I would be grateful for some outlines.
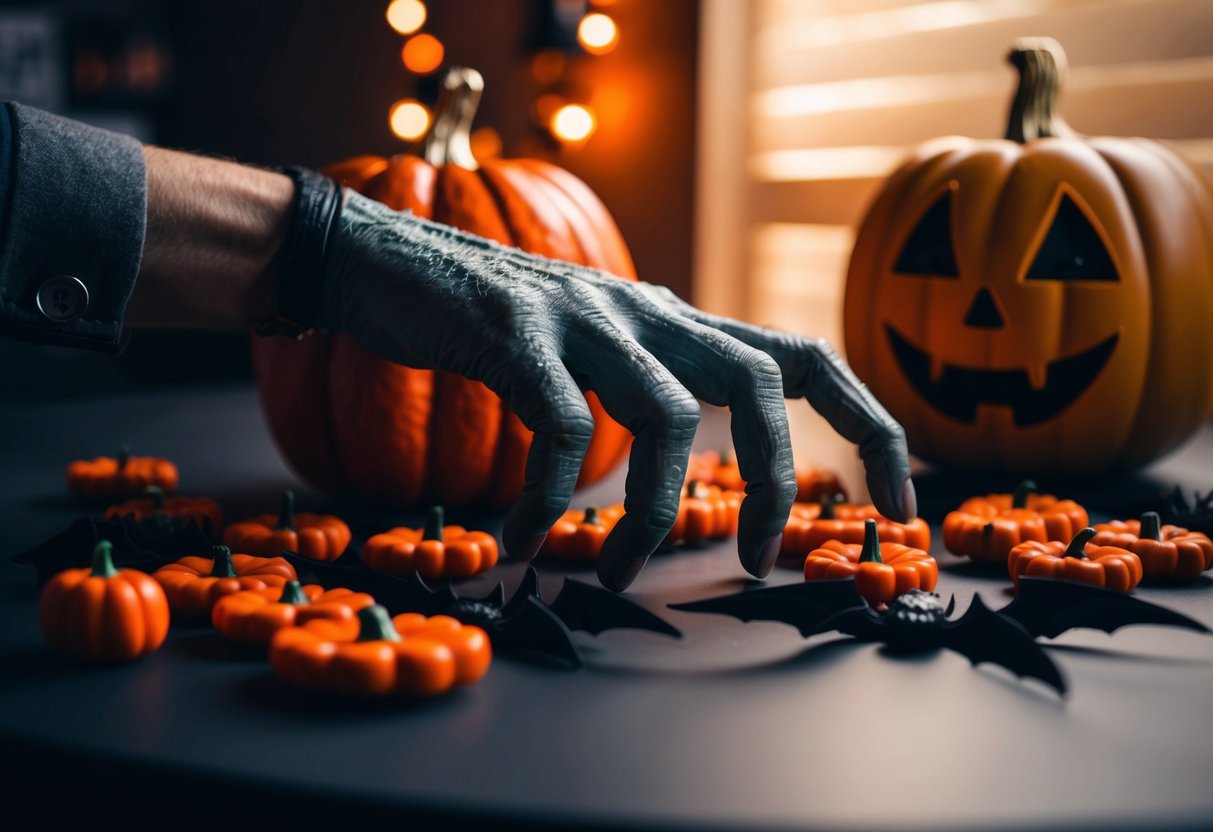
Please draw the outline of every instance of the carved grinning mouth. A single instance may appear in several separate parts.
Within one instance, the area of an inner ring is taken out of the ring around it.
[[[886,323],[886,333],[898,365],[917,393],[939,411],[959,421],[975,423],[978,404],[1001,405],[1011,408],[1016,427],[1029,427],[1054,418],[1086,391],[1106,365],[1118,341],[1118,334],[1079,354],[1048,364],[1046,382],[1042,388],[1033,390],[1026,370],[982,370],[946,364],[937,381],[931,380],[931,356],[914,346]]]

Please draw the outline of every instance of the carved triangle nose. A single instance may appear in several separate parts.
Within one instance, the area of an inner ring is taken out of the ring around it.
[[[1004,327],[1004,321],[992,294],[987,287],[982,287],[977,294],[965,317],[964,322],[967,326],[978,328],[993,329],[999,329]]]

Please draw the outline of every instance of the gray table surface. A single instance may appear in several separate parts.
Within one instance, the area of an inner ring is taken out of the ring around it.
[[[1072,684],[1067,700],[1039,684],[946,652],[913,658],[890,657],[879,648],[825,634],[806,641],[790,626],[668,611],[663,605],[738,590],[746,583],[732,544],[653,559],[628,595],[684,629],[682,641],[633,630],[576,636],[589,665],[575,673],[497,658],[483,684],[422,707],[300,707],[285,701],[263,662],[226,658],[203,629],[174,630],[162,651],[133,665],[94,671],[73,666],[48,653],[39,638],[32,570],[9,563],[6,557],[47,537],[81,512],[64,494],[63,464],[129,443],[138,452],[171,456],[182,467],[182,493],[217,496],[232,519],[274,504],[279,489],[296,484],[265,431],[251,387],[146,393],[51,403],[0,404],[4,475],[0,480],[0,739],[136,763],[402,808],[446,806],[503,817],[672,828],[902,829],[1199,827],[1213,824],[1213,717],[1213,637],[1154,627],[1065,634],[1050,651]],[[1207,430],[1148,473],[1111,488],[1122,496],[1166,484],[1210,487],[1213,431]],[[942,570],[939,590],[965,607],[974,591],[1001,605],[1008,581],[971,571],[935,543]],[[1213,578],[1184,588],[1142,588],[1138,593],[1213,625]],[[943,505],[956,480],[937,475],[919,481],[924,506]],[[347,507],[364,533],[414,516]],[[728,435],[725,413],[707,412],[699,447],[712,447]],[[578,498],[599,504],[622,497],[621,471]],[[512,588],[521,570],[509,562],[468,588],[472,592],[500,579]],[[543,586],[553,591],[567,573],[592,581],[593,574],[543,567]],[[799,581],[798,571],[780,568],[768,583]],[[303,488],[304,505],[326,505]]]

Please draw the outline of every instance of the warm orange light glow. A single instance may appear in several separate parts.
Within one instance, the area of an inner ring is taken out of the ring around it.
[[[564,76],[567,68],[567,60],[564,54],[554,49],[544,49],[533,56],[531,63],[531,74],[534,80],[543,85],[554,84]]]
[[[552,117],[550,124],[551,130],[554,136],[561,141],[575,143],[587,140],[594,132],[597,126],[596,119],[593,113],[585,106],[574,104],[569,104],[558,109]]]
[[[407,140],[416,140],[423,136],[429,128],[430,122],[430,111],[426,106],[413,99],[405,99],[397,102],[391,108],[389,120],[392,131],[397,137]]]
[[[587,51],[593,54],[605,54],[614,49],[618,41],[618,29],[613,19],[608,15],[601,13],[592,13],[585,16],[581,21],[578,27],[578,40]]]
[[[470,143],[473,157],[479,160],[501,157],[503,144],[500,134],[491,127],[482,127],[473,131],[470,137]]]
[[[403,35],[409,35],[421,28],[427,18],[427,11],[425,5],[419,0],[392,0],[387,9],[386,16],[389,25],[397,32]]]
[[[556,93],[544,93],[536,98],[533,107],[533,116],[536,122],[541,125],[550,125],[556,112],[568,102],[563,96]]]
[[[442,43],[435,37],[429,34],[423,33],[410,38],[405,44],[402,50],[402,60],[406,68],[419,75],[425,75],[434,72],[442,63],[445,53],[445,49]]]

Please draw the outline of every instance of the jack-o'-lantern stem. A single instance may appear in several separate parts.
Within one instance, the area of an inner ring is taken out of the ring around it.
[[[865,531],[864,542],[858,563],[883,563],[880,546],[876,520],[868,518],[865,522]]]
[[[1158,513],[1152,511],[1143,513],[1140,522],[1139,539],[1157,541],[1161,540],[1161,521]]]
[[[1054,137],[1068,137],[1076,135],[1062,117],[1055,112],[1061,81],[1066,72],[1067,64],[1065,54],[1058,42],[1051,38],[1035,37],[1015,40],[1007,59],[1019,73],[1019,84],[1011,106],[1005,138],[1021,144],[1041,138]]]
[[[472,152],[470,140],[472,123],[475,117],[483,90],[483,78],[476,70],[464,67],[452,67],[443,78],[441,91],[435,109],[433,124],[423,146],[422,155],[433,166],[452,165],[469,170],[476,170],[479,166]]]

